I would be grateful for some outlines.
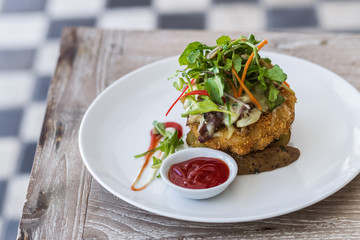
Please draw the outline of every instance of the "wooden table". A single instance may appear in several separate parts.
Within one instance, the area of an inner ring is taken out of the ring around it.
[[[60,55],[55,73],[49,91],[46,113],[40,138],[38,144],[25,204],[20,222],[19,239],[125,239],[179,238],[278,239],[333,239],[360,239],[360,175],[338,192],[319,203],[296,212],[273,218],[252,222],[221,224],[199,223],[176,220],[156,215],[133,206],[113,196],[94,180],[83,164],[78,147],[78,129],[84,113],[95,97],[111,83],[125,74],[143,65],[171,56],[179,54],[188,42],[198,40],[212,44],[217,37],[225,33],[196,31],[115,31],[86,28],[68,28],[63,31]],[[337,73],[360,90],[360,35],[334,34],[309,34],[254,32],[257,38],[266,38],[270,41],[267,50],[293,55],[316,63]],[[248,33],[227,33],[231,36],[248,35]]]

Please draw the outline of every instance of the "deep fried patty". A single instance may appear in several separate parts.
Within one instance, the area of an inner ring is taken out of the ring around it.
[[[281,135],[286,134],[290,131],[291,125],[294,120],[294,114],[296,98],[295,94],[291,91],[281,87],[280,94],[285,97],[285,102],[271,111],[263,113],[257,122],[248,126],[240,128],[236,128],[230,139],[228,139],[228,129],[224,128],[220,130],[209,140],[204,144],[208,147],[241,155],[247,154],[253,151],[262,150],[272,142],[280,137]],[[199,123],[193,123],[188,125],[193,132],[197,138],[198,136],[198,129]]]

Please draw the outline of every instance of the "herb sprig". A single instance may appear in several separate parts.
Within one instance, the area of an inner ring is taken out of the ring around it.
[[[130,188],[135,191],[139,191],[144,189],[154,180],[163,160],[175,152],[175,150],[183,144],[182,135],[182,127],[178,123],[172,122],[168,122],[162,123],[154,120],[153,125],[154,127],[151,132],[151,140],[149,150],[141,154],[134,156],[136,158],[145,157],[143,165],[138,175]],[[152,174],[145,184],[141,187],[136,186],[140,180],[144,171],[151,159],[151,156],[153,162],[151,168],[153,169]],[[153,156],[153,154],[158,151],[160,151],[160,155],[157,157]],[[169,128],[173,128],[176,130],[172,132]],[[158,143],[160,145],[157,147]],[[157,177],[159,177],[160,173]]]

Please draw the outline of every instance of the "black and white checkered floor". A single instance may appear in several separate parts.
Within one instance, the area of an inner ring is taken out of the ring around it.
[[[258,30],[323,31],[340,32],[360,32],[360,1],[312,0],[185,0],[178,1],[160,0],[0,0],[0,165],[0,239],[15,239],[27,187],[37,141],[44,116],[47,91],[56,62],[59,48],[59,37],[64,26],[92,26],[116,29],[136,29],[147,30],[160,28],[175,29],[201,29],[225,31]]]

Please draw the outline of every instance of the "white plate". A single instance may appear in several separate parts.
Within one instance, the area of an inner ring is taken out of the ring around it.
[[[359,173],[360,167],[360,93],[339,76],[315,64],[290,56],[268,52],[261,52],[262,57],[269,57],[274,63],[279,64],[288,75],[288,82],[295,91],[298,99],[296,106],[296,118],[292,126],[292,137],[290,143],[300,149],[301,155],[297,161],[287,167],[255,175],[239,176],[225,192],[213,198],[205,200],[192,200],[184,198],[177,194],[160,179],[156,179],[147,189],[137,192],[132,191],[130,187],[142,164],[142,159],[134,159],[134,155],[144,152],[147,148],[150,140],[149,132],[153,121],[175,121],[181,123],[186,130],[185,119],[180,117],[182,110],[181,104],[177,104],[167,118],[165,115],[166,111],[180,93],[172,87],[172,82],[166,79],[178,69],[177,57],[169,58],[143,67],[121,78],[101,93],[91,105],[85,115],[80,128],[79,137],[80,151],[84,162],[90,172],[98,182],[110,192],[127,202],[145,210],[168,217],[185,220],[204,222],[238,222],[256,220],[272,217],[295,211],[320,201],[343,187]]]

